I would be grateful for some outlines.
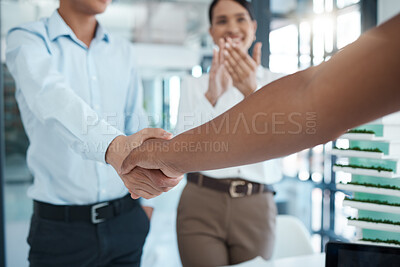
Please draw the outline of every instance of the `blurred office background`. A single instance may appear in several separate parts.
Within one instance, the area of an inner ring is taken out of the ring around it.
[[[211,61],[213,42],[208,33],[208,6],[211,0],[115,0],[106,12],[98,17],[100,21],[111,33],[122,36],[132,41],[135,48],[144,85],[145,107],[152,119],[152,125],[173,131],[177,118],[181,78],[186,75],[200,76],[208,71]],[[400,11],[400,1],[394,0],[253,0],[258,25],[257,40],[263,42],[262,64],[273,71],[288,74],[328,60],[335,52],[357,39],[361,33]],[[0,245],[5,247],[7,266],[13,267],[28,266],[27,258],[28,248],[26,241],[32,209],[32,201],[26,197],[26,191],[33,180],[26,165],[25,156],[28,142],[22,126],[14,96],[15,84],[4,63],[5,39],[8,30],[14,26],[50,15],[58,7],[58,0],[1,0],[1,42],[2,78],[4,109],[0,112],[5,121],[1,135],[5,142],[2,170],[3,176],[3,194],[4,220],[0,224],[5,226],[5,243]],[[326,242],[330,239],[351,240],[356,234],[355,228],[345,225],[346,217],[354,214],[354,210],[341,208],[345,193],[336,190],[335,181],[346,181],[350,178],[344,174],[331,172],[332,157],[327,153],[332,147],[332,142],[287,157],[282,160],[284,178],[276,187],[277,192],[276,199],[280,214],[292,214],[299,218],[311,233],[314,251],[322,251]],[[154,200],[155,209],[150,233],[144,249],[143,266],[180,266],[175,231],[176,208],[184,182],[175,189]]]

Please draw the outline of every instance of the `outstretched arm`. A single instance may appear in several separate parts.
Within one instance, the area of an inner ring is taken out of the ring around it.
[[[171,140],[147,140],[140,149],[133,150],[123,163],[122,172],[126,173],[136,166],[154,169],[160,169],[167,175],[172,177],[182,173],[240,165],[257,162],[286,155],[336,138],[348,129],[393,112],[400,110],[400,34],[400,14],[389,21],[371,30],[323,64],[285,77],[264,87],[222,115],[207,123],[177,136]],[[235,48],[230,47],[228,53],[235,54]]]

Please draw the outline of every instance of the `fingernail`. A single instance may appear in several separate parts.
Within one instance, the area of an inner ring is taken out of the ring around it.
[[[228,48],[230,47],[230,45],[227,41],[227,43],[225,43],[225,47]]]

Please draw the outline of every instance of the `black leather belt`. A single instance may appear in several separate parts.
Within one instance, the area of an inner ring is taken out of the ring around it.
[[[75,221],[88,222],[97,224],[132,210],[134,207],[139,205],[139,201],[131,198],[129,194],[124,197],[109,201],[101,202],[89,205],[55,205],[34,200],[34,214],[44,219],[68,222],[77,222]]]
[[[262,193],[271,192],[275,194],[274,188],[270,185],[251,182],[238,178],[230,178],[229,181],[231,182],[223,181],[225,179],[217,179],[209,177],[199,173],[187,173],[187,180],[200,186],[204,187],[229,194],[232,198],[243,197]]]

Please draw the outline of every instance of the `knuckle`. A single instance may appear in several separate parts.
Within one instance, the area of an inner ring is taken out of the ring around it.
[[[167,185],[168,187],[172,187],[176,186],[179,182],[180,181],[176,179],[172,179],[170,177]]]
[[[138,132],[140,133],[142,137],[147,135],[149,132],[149,128],[145,128],[140,131]]]
[[[161,188],[162,188],[164,184],[163,179],[156,179],[155,182],[156,187]]]

